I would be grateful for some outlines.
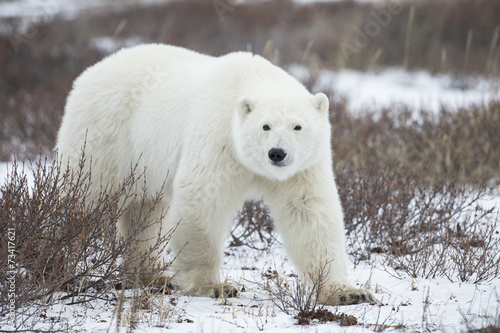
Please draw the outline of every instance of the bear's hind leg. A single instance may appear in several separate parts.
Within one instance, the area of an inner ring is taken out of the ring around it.
[[[143,204],[133,204],[126,213],[121,216],[118,222],[118,231],[123,240],[128,243],[124,260],[125,269],[126,273],[132,275],[130,279],[135,280],[139,279],[144,284],[164,285],[169,284],[170,279],[165,271],[159,270],[166,265],[164,256],[166,243],[161,241],[169,232],[163,224],[163,218],[169,207],[163,203],[159,203],[155,205],[151,202],[146,202]]]

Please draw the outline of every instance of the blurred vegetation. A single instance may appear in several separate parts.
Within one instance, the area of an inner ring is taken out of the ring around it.
[[[94,45],[99,38],[110,37],[120,46],[143,42],[159,42],[182,46],[217,56],[236,50],[249,50],[262,55],[281,66],[298,62],[313,70],[351,68],[362,70],[375,69],[381,66],[404,66],[411,70],[424,69],[434,72],[446,72],[459,77],[466,75],[498,75],[500,63],[499,37],[500,31],[500,2],[488,0],[447,0],[395,1],[372,3],[346,1],[300,5],[290,1],[278,1],[232,5],[223,1],[176,1],[149,7],[125,5],[84,12],[73,20],[58,16],[51,19],[44,18],[33,21],[14,18],[1,20],[8,33],[0,34],[0,160],[25,159],[40,152],[51,155],[65,102],[73,80],[87,67],[105,56],[105,52]],[[420,124],[412,120],[408,109],[368,110],[362,117],[336,111],[346,107],[339,103],[332,107],[336,164],[339,168],[349,165],[356,168],[366,164],[376,167],[385,165],[401,172],[425,172],[430,177],[456,170],[460,166],[463,180],[473,182],[484,176],[499,178],[500,163],[498,119],[500,106],[497,100],[490,103],[456,111],[444,109],[437,117],[422,110]],[[335,97],[334,90],[325,92]]]
[[[500,100],[493,100],[486,103],[471,105],[466,108],[452,109],[443,106],[438,114],[422,110],[416,112],[405,106],[389,109],[368,111],[362,115],[352,116],[347,110],[346,101],[341,100],[333,103],[331,110],[331,118],[333,126],[332,144],[335,157],[335,166],[338,172],[345,169],[366,171],[367,167],[384,173],[389,172],[394,176],[407,175],[415,178],[424,185],[431,186],[438,182],[454,180],[460,183],[481,184],[489,180],[500,181],[500,121]],[[331,96],[332,101],[336,97]]]

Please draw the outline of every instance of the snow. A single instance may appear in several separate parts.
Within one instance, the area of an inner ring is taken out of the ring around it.
[[[229,251],[234,255],[226,256],[223,274],[229,275],[229,280],[244,284],[246,290],[238,299],[229,299],[227,303],[209,298],[183,296],[180,292],[175,292],[162,303],[164,307],[170,306],[175,318],[172,322],[160,323],[154,315],[145,310],[135,332],[167,332],[169,328],[179,332],[331,332],[366,332],[382,325],[396,326],[403,325],[408,331],[437,331],[464,328],[463,322],[465,317],[470,324],[479,327],[489,318],[496,318],[499,314],[500,278],[485,284],[476,285],[461,283],[453,283],[441,278],[429,280],[404,278],[395,277],[394,273],[376,263],[359,265],[351,270],[350,277],[353,282],[360,286],[368,281],[379,290],[376,294],[382,305],[363,304],[337,308],[329,307],[333,313],[345,313],[353,315],[357,318],[360,325],[348,327],[340,327],[337,323],[315,324],[311,326],[297,326],[293,317],[281,312],[267,299],[267,295],[254,281],[263,281],[261,274],[269,267],[275,268],[277,257],[279,272],[284,276],[293,271],[280,244],[276,245],[268,253],[261,253],[254,250],[236,249]],[[86,319],[74,328],[89,332],[115,331],[116,319],[112,306],[96,300],[91,307],[54,305],[48,311],[47,316],[68,318],[72,325],[79,321],[78,313]],[[248,263],[257,268],[255,271],[241,270]],[[173,308],[169,303],[170,298],[175,300],[177,305]],[[175,319],[178,315],[185,322],[177,323]],[[153,307],[152,312],[159,311]],[[267,259],[255,260],[260,257]],[[185,319],[193,321],[188,323]]]
[[[13,162],[4,163],[6,162],[0,162],[0,186],[7,182],[8,178],[14,173],[14,166],[16,169],[19,176],[24,172],[25,177],[26,175],[26,180],[29,188],[33,188],[32,187],[34,183],[34,178],[33,174],[30,170],[34,168],[29,162],[19,162],[19,161],[15,163],[15,166]]]
[[[64,17],[71,18],[86,10],[95,10],[101,11],[105,9],[112,10],[131,3],[137,3],[144,6],[168,2],[172,0],[127,0],[123,1],[117,0],[87,0],[83,1],[77,0],[12,0],[0,2],[0,18],[15,17],[23,17],[31,20],[49,22],[55,15],[63,15]]]
[[[83,1],[79,0],[9,0],[0,2],[0,18],[15,17],[19,17],[30,18],[36,20],[50,21],[53,16],[60,14],[68,18],[74,17],[83,11],[88,10],[99,10],[119,8],[124,5],[133,4],[144,6],[152,5],[170,2],[180,0],[87,0]],[[236,6],[243,3],[264,3],[269,0],[215,0],[213,2],[215,7],[217,1],[219,6],[226,4],[232,6]],[[296,3],[305,4],[316,2],[329,2],[350,1],[348,0],[294,0]],[[372,3],[381,2],[383,3],[387,0],[353,0],[362,3]]]
[[[99,0],[88,0],[84,2],[73,1],[49,0],[17,0],[15,1],[4,1],[0,3],[0,17],[22,17],[45,21],[46,22],[50,21],[55,15],[62,13],[72,17],[81,10],[87,8],[91,8],[99,6]]]
[[[140,36],[134,36],[129,38],[121,39],[114,38],[110,36],[103,36],[101,37],[93,38],[90,42],[90,48],[94,49],[100,52],[105,55],[112,53],[122,48],[128,47],[132,47],[141,44],[143,41]]]
[[[177,290],[171,295],[156,294],[150,308],[141,311],[135,332],[168,332],[172,329],[176,332],[302,332],[367,332],[376,331],[387,325],[389,332],[400,326],[409,331],[464,331],[469,324],[473,327],[483,327],[493,323],[500,314],[500,276],[488,282],[476,284],[453,282],[441,277],[431,279],[413,278],[384,264],[382,255],[374,254],[371,259],[350,267],[349,278],[354,285],[370,289],[381,303],[375,305],[365,304],[340,307],[326,307],[335,314],[345,313],[357,317],[358,325],[342,327],[336,322],[298,326],[294,317],[279,310],[262,287],[267,279],[262,275],[269,271],[275,271],[290,284],[295,283],[293,266],[288,259],[279,237],[268,250],[261,251],[244,247],[229,247],[228,239],[221,274],[225,280],[245,289],[239,297],[226,300],[187,296]],[[68,305],[63,300],[46,308],[45,317],[66,318],[59,324],[63,330],[66,326],[65,320],[76,330],[84,332],[103,332],[116,331],[116,304],[103,300],[98,300],[86,305]],[[496,207],[500,214],[500,193],[494,193],[479,202],[485,208]],[[8,163],[0,163],[0,183],[5,181],[8,172],[13,167]],[[159,311],[170,312],[170,316],[165,321],[160,321]],[[130,314],[130,304],[126,303],[123,314],[126,319]],[[49,322],[37,323],[37,329],[48,328]],[[131,297],[135,290],[126,290],[125,297]],[[118,327],[119,333],[127,330],[123,327]],[[6,329],[10,327],[2,325],[0,320],[1,329]]]
[[[372,111],[396,105],[405,105],[416,111],[422,108],[437,113],[443,105],[451,109],[486,102],[494,98],[500,99],[500,79],[496,78],[489,79],[482,77],[457,77],[447,74],[433,75],[425,71],[408,72],[400,68],[389,68],[376,72],[363,72],[351,70],[343,70],[336,72],[328,70],[321,70],[317,75],[313,89],[315,91],[333,91],[343,97],[347,97],[349,110],[356,114],[368,110]],[[303,82],[309,80],[311,75],[307,69],[300,65],[295,64],[288,66],[288,71]]]

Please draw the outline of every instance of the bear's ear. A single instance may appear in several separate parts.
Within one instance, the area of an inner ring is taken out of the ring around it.
[[[313,104],[315,108],[319,111],[323,113],[327,113],[329,109],[329,101],[327,96],[323,93],[318,93],[313,96]]]
[[[242,98],[238,103],[238,110],[242,116],[245,116],[252,112],[252,109],[253,111],[255,105],[254,101],[248,98]]]

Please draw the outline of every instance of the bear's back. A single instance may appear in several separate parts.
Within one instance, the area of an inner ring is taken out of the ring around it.
[[[105,58],[86,70],[75,80],[73,89],[79,88],[92,89],[92,87],[101,92],[111,89],[115,86],[117,92],[122,92],[128,88],[133,87],[138,84],[143,84],[148,75],[153,75],[155,71],[161,71],[184,62],[196,61],[210,57],[193,51],[178,47],[168,45],[156,44],[146,44],[130,48],[121,50]]]
[[[135,107],[158,82],[165,77],[160,74],[182,62],[197,61],[204,58],[212,58],[196,52],[173,46],[156,44],[147,44],[118,51],[85,70],[74,82],[73,88],[68,97],[62,122],[59,132],[56,146],[60,155],[70,159],[71,164],[77,165],[81,150],[85,142],[87,156],[94,156],[93,168],[97,173],[106,174],[108,179],[114,175],[128,172],[119,172],[118,164],[129,165],[131,161],[136,162],[137,156],[128,157],[131,144],[127,129],[134,125],[129,123],[133,118]]]

